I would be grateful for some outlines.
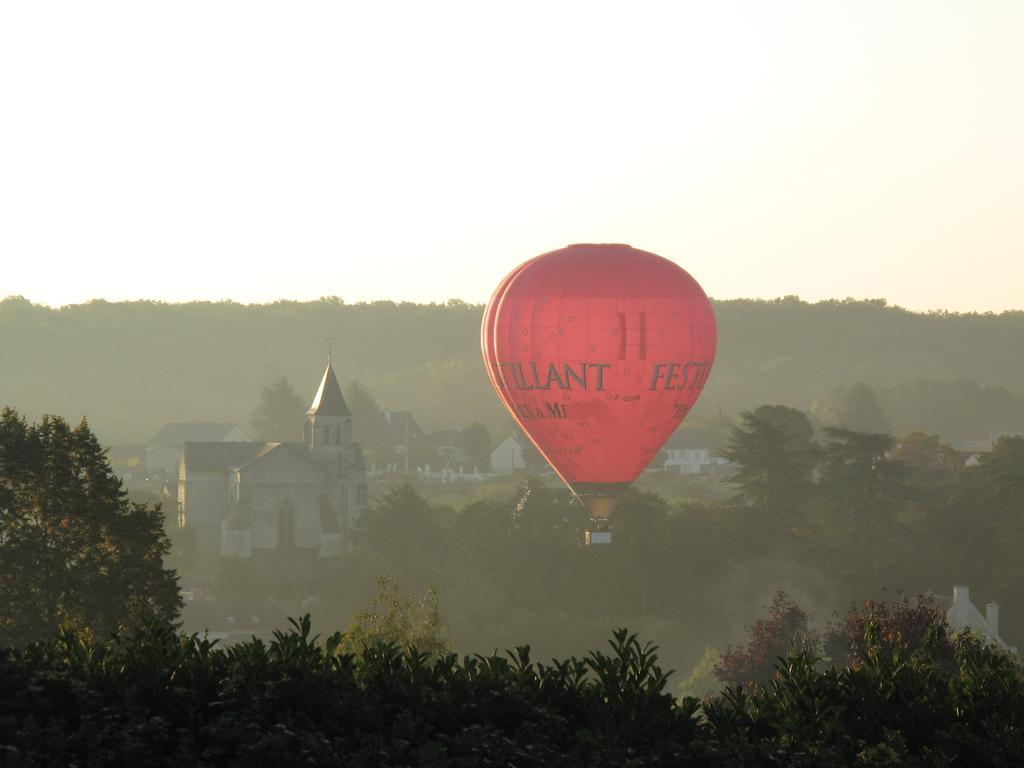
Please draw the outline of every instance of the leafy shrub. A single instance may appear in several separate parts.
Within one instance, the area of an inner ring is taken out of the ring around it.
[[[795,648],[816,653],[820,642],[817,633],[809,627],[807,613],[790,598],[785,591],[780,590],[775,596],[766,618],[758,620],[751,628],[751,638],[746,644],[736,648],[728,647],[714,667],[714,674],[722,682],[733,685],[767,684],[775,674],[777,662]]]
[[[952,633],[944,612],[930,595],[918,595],[913,604],[904,596],[898,602],[867,601],[860,607],[851,604],[846,614],[829,625],[824,637],[824,652],[836,664],[855,667],[862,664],[868,653],[867,629],[870,621],[878,628],[876,642],[889,651],[904,646],[910,653],[926,651],[950,670],[953,664],[953,652]]]
[[[397,581],[385,575],[377,579],[378,590],[369,609],[357,612],[352,618],[343,638],[343,648],[348,651],[358,651],[363,648],[386,644],[399,648],[413,647],[430,654],[442,654],[450,650],[449,629],[440,616],[438,592],[431,587],[423,595],[402,596]]]
[[[487,765],[664,765],[679,756],[697,732],[695,700],[679,704],[665,689],[668,675],[658,666],[655,649],[623,630],[615,632],[610,651],[544,664],[531,662],[528,646],[500,655],[466,657],[401,649],[384,642],[365,645],[356,653],[347,652],[340,632],[323,639],[311,635],[308,615],[266,644],[257,638],[225,649],[200,636],[179,636],[169,625],[152,622],[137,632],[100,645],[68,628],[54,642],[3,651],[0,659],[0,763],[103,765]]]
[[[827,667],[808,646],[786,654],[763,685],[729,687],[714,698],[675,700],[666,690],[668,674],[658,666],[656,650],[625,630],[615,631],[608,650],[543,664],[531,660],[528,646],[491,657],[428,653],[381,643],[346,653],[343,635],[311,636],[308,615],[267,644],[257,639],[224,649],[197,635],[186,636],[157,621],[102,645],[66,628],[53,642],[0,651],[0,761],[1,765],[398,766],[739,766],[1015,766],[1024,763],[1024,672],[1016,659],[964,634],[951,638],[952,666],[940,664],[930,649],[937,635],[935,625],[915,651],[900,639],[885,638],[884,620],[870,613],[864,621],[863,654],[856,666]]]

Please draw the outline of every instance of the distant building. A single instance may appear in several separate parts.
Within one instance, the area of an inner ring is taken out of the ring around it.
[[[955,631],[968,630],[977,633],[986,638],[1002,649],[1016,653],[1016,647],[1009,646],[999,635],[999,605],[993,602],[987,604],[984,616],[970,600],[969,587],[965,585],[955,585],[953,591],[953,600],[946,614],[947,620],[951,628]]]
[[[425,435],[424,442],[436,451],[444,468],[457,470],[461,467],[469,468],[471,464],[471,458],[464,448],[461,430],[456,428],[444,428]]]
[[[525,469],[527,465],[524,458],[524,447],[520,438],[515,435],[509,435],[492,450],[490,461],[492,472],[500,474],[506,474]]]
[[[703,442],[707,438],[704,434],[695,430],[683,429],[678,429],[670,436],[663,449],[664,460],[662,466],[665,471],[680,474],[699,474],[715,466],[727,464],[726,460],[713,454],[712,449]]]
[[[710,449],[704,448],[665,448],[666,457],[663,466],[666,471],[682,474],[699,474],[704,467],[711,466],[714,462],[710,454]]]
[[[397,468],[406,471],[415,470],[415,464],[411,460],[412,447],[418,444],[424,437],[424,432],[413,414],[408,411],[384,410],[382,413],[388,429],[388,434],[393,453],[399,459]]]
[[[318,583],[334,562],[348,551],[352,532],[368,501],[362,450],[352,439],[352,417],[329,362],[307,415],[302,443],[214,442],[186,442],[181,459],[178,486],[179,524],[194,529],[199,537],[195,560],[201,573],[211,579],[220,557],[243,558],[254,563],[259,578],[267,583],[300,588]]]
[[[167,423],[149,441],[145,450],[145,469],[148,474],[163,473],[172,476],[177,473],[185,442],[248,442],[252,439],[239,425],[231,423],[189,422]]]

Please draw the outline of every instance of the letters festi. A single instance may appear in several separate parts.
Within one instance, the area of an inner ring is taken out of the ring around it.
[[[605,371],[612,367],[612,363],[579,362],[549,363],[546,372],[535,362],[511,362],[493,361],[492,369],[500,388],[510,390],[549,390],[555,388],[563,390],[605,391]],[[682,362],[670,361],[649,363],[648,390],[701,390],[710,372],[709,361],[696,361]]]

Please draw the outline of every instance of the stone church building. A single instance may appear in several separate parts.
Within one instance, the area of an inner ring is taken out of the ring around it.
[[[178,488],[179,525],[197,531],[195,570],[201,581],[211,581],[223,558],[237,558],[251,562],[260,581],[273,586],[299,589],[317,584],[351,547],[351,535],[368,500],[361,447],[352,440],[352,417],[329,361],[306,418],[303,443],[207,442],[185,442],[181,457]]]

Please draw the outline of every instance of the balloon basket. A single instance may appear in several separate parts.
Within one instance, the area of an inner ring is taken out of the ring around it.
[[[606,519],[592,519],[585,533],[584,538],[586,546],[594,545],[607,544],[612,544],[612,536]]]

